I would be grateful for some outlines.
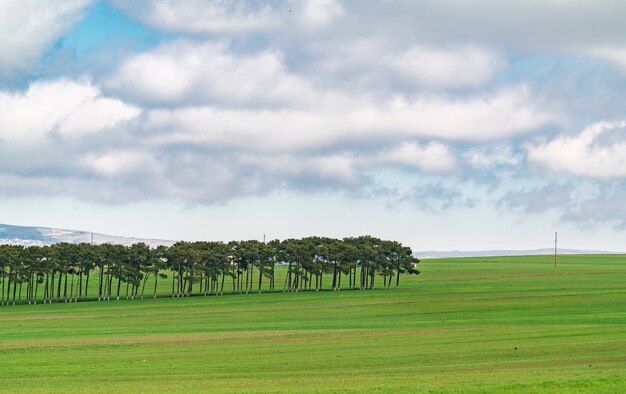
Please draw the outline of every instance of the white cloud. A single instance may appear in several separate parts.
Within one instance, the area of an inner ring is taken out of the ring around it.
[[[626,47],[601,47],[594,47],[590,49],[583,51],[583,53],[610,61],[616,64],[622,68],[626,69]]]
[[[147,112],[143,127],[155,134],[155,142],[163,144],[178,142],[189,142],[256,151],[287,151],[349,146],[369,140],[384,140],[388,142],[397,142],[417,138],[435,138],[456,141],[483,141],[504,139],[513,135],[524,134],[557,120],[556,116],[536,107],[531,94],[525,89],[502,90],[490,96],[478,96],[463,100],[448,99],[444,97],[421,97],[413,100],[402,98],[380,103],[375,101],[365,103],[340,99],[332,106],[334,98],[325,104],[321,98],[319,108],[262,110],[244,109],[226,109],[207,106],[176,109],[156,109]]]
[[[400,96],[383,106],[360,108],[349,116],[356,126],[394,133],[399,131],[413,136],[421,136],[468,141],[501,139],[525,133],[559,120],[559,115],[550,112],[548,108],[541,108],[527,87],[519,86],[502,89],[494,93],[460,98],[451,98],[444,96],[422,96],[412,99]]]
[[[421,145],[413,142],[406,142],[397,147],[385,152],[381,156],[381,161],[410,166],[426,172],[447,172],[453,170],[457,166],[456,158],[448,146],[434,142],[425,145]]]
[[[312,158],[310,165],[314,171],[323,178],[336,178],[342,181],[350,183],[355,183],[357,180],[355,165],[354,160],[346,154],[335,154],[326,156]]]
[[[251,55],[238,56],[231,53],[226,45],[213,43],[197,44],[186,42],[175,42],[160,47],[153,51],[134,56],[123,63],[118,73],[107,82],[108,88],[117,93],[139,102],[152,104],[183,105],[205,103],[217,105],[226,104],[238,106],[255,106],[298,103],[310,98],[310,88],[307,81],[288,72],[283,64],[281,54],[272,50],[267,50]]]
[[[478,86],[486,82],[506,64],[495,52],[474,46],[464,46],[448,48],[442,48],[415,46],[409,49],[399,56],[395,56],[388,60],[393,67],[407,78],[420,86],[444,88],[450,88],[472,86]]]
[[[305,27],[312,29],[313,28],[320,28],[326,26],[344,14],[345,11],[342,2],[335,0],[307,0],[304,5],[302,15],[302,21]]]
[[[21,72],[27,71],[37,64],[42,53],[76,22],[80,19],[83,11],[93,0],[56,0],[52,2],[43,2],[35,0],[2,0],[0,4],[0,78],[12,78]]]
[[[492,147],[483,147],[472,149],[464,155],[466,160],[472,167],[476,168],[487,169],[493,166],[504,165],[517,166],[523,159],[522,155],[514,152],[510,146],[494,146]]]
[[[84,157],[83,162],[86,166],[98,174],[111,177],[113,176],[154,169],[158,167],[157,163],[148,152],[128,150],[119,150],[117,151],[112,151],[100,154],[90,153]]]
[[[587,128],[577,135],[570,136],[566,135],[558,137],[552,140],[533,145],[527,147],[529,160],[552,171],[560,171],[582,176],[601,179],[626,177],[626,122],[618,122],[616,123],[597,123]]]
[[[163,30],[187,33],[243,32],[267,29],[277,24],[277,17],[271,6],[265,5],[254,7],[245,1],[226,1],[214,0],[206,1],[196,0],[178,1],[172,0],[130,1],[117,0],[113,1],[117,6],[146,23]]]
[[[0,91],[0,139],[23,142],[31,142],[39,140],[51,132],[57,132],[64,136],[78,136],[99,131],[113,126],[120,122],[130,120],[139,114],[139,110],[120,101],[102,96],[99,88],[86,81],[60,80],[35,82],[24,92],[9,93]]]

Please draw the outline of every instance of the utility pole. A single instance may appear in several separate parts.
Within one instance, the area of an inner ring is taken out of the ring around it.
[[[91,236],[91,244],[93,247],[94,243],[94,235],[92,231]]]
[[[267,235],[263,234],[263,243],[267,242],[266,241],[266,236]]]
[[[555,232],[554,245],[554,265],[556,268],[557,264],[557,236],[558,236],[557,232]]]

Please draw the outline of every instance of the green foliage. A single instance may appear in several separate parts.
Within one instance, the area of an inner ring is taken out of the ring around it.
[[[143,299],[147,285],[152,285],[152,296],[188,297],[195,295],[223,295],[227,277],[231,280],[231,293],[276,291],[276,264],[289,263],[282,291],[317,290],[324,289],[324,275],[332,272],[332,290],[341,290],[341,277],[343,273],[350,277],[348,288],[373,289],[375,277],[380,275],[384,280],[383,288],[389,288],[395,276],[397,288],[401,273],[418,274],[413,265],[420,261],[411,256],[411,249],[392,241],[386,241],[368,236],[343,240],[315,237],[263,243],[255,240],[224,242],[179,242],[168,248],[162,246],[152,249],[144,243],[137,243],[128,247],[106,244],[99,245],[59,243],[49,247],[0,245],[0,306],[5,305],[65,302],[76,302],[80,300]],[[89,289],[90,277],[93,273],[97,279],[97,287]],[[167,291],[162,280],[171,275],[171,290]],[[358,286],[355,278],[359,266],[361,281]]]

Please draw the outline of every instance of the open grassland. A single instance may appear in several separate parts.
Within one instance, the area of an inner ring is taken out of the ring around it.
[[[0,391],[13,392],[241,392],[301,391],[306,392],[485,392],[551,391],[574,392],[622,392],[626,390],[626,256],[561,256],[555,269],[549,256],[425,260],[420,265],[420,277],[404,277],[399,290],[313,292],[236,295],[155,300],[12,306],[0,308]]]

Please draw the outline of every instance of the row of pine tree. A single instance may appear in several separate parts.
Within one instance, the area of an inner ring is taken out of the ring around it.
[[[1,305],[65,302],[76,302],[80,300],[143,299],[145,295],[155,298],[159,296],[184,297],[195,295],[223,295],[225,290],[234,293],[262,292],[263,290],[293,292],[308,290],[374,289],[378,277],[377,288],[399,287],[401,273],[419,275],[416,266],[420,261],[413,257],[411,249],[393,241],[382,240],[369,236],[340,239],[309,237],[301,239],[274,240],[266,243],[254,240],[223,242],[179,242],[169,247],[163,246],[151,248],[144,243],[136,243],[130,246],[107,244],[98,245],[61,243],[45,246],[0,245],[0,277]],[[280,284],[275,282],[277,266],[285,266],[286,270]]]

